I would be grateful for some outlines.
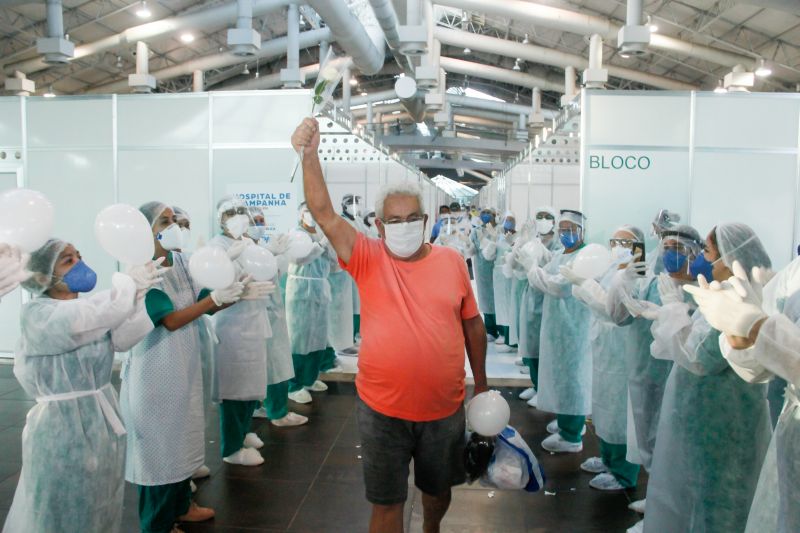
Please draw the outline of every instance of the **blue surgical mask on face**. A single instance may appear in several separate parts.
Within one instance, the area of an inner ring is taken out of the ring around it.
[[[504,230],[507,231],[513,231],[515,228],[515,223],[511,221],[506,220],[503,225]]]
[[[580,241],[580,236],[576,233],[570,232],[568,233],[564,233],[560,234],[560,240],[563,246],[567,249],[571,249],[575,247]]]
[[[492,218],[490,214],[486,213],[482,214],[480,216],[481,221],[485,224],[488,224],[491,220]]]
[[[688,256],[679,253],[675,250],[666,250],[662,255],[662,260],[664,265],[664,269],[669,273],[676,273],[682,271],[685,267],[688,257]]]
[[[63,276],[62,280],[67,286],[70,292],[77,293],[84,293],[92,291],[95,288],[97,280],[97,274],[81,260],[77,263]]]
[[[700,253],[695,259],[689,267],[689,271],[693,278],[697,278],[701,273],[705,278],[709,282],[713,280],[713,262],[708,261],[705,257],[704,253]]]

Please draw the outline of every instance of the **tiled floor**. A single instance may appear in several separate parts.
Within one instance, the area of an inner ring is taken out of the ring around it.
[[[275,428],[263,420],[255,420],[254,429],[266,443],[262,453],[267,462],[259,468],[236,467],[224,464],[219,457],[217,415],[209,408],[207,419],[207,463],[212,472],[211,477],[198,483],[197,501],[216,509],[217,517],[210,523],[184,526],[186,533],[207,532],[306,532],[357,533],[366,531],[370,508],[364,498],[359,456],[359,441],[354,415],[355,397],[352,382],[331,383],[328,393],[315,393],[315,400],[311,406],[293,406],[297,411],[310,416],[309,425],[291,429]],[[443,523],[442,532],[449,533],[623,532],[637,520],[637,515],[627,509],[628,502],[643,496],[643,486],[631,493],[602,493],[587,487],[591,476],[578,470],[581,461],[598,451],[591,427],[580,455],[552,455],[541,450],[539,443],[546,435],[545,426],[552,416],[530,408],[514,397],[520,389],[502,388],[512,406],[511,425],[517,428],[543,463],[548,479],[545,491],[533,494],[516,491],[496,491],[466,486],[455,488],[452,506]],[[8,364],[0,364],[0,524],[4,520],[17,483],[21,452],[20,436],[26,412],[33,404],[19,388]],[[416,533],[423,531],[419,492],[412,490],[406,509],[407,530]],[[137,532],[136,493],[127,486],[123,531]]]

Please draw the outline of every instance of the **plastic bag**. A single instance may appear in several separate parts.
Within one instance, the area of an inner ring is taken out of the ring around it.
[[[494,452],[485,474],[481,478],[481,485],[503,489],[523,489],[529,492],[537,492],[544,486],[545,480],[544,470],[531,450],[516,430],[508,425],[504,431],[496,437]]]
[[[493,456],[495,447],[495,438],[483,436],[474,431],[469,437],[464,456],[465,467],[469,483],[472,483],[484,475]]]

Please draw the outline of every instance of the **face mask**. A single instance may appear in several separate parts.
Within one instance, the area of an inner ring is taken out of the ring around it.
[[[614,246],[611,250],[614,259],[621,264],[627,263],[631,261],[633,257],[633,253],[631,249],[623,246]]]
[[[535,223],[536,230],[539,235],[546,235],[552,232],[554,225],[554,221],[547,219],[537,219]]]
[[[349,205],[345,205],[345,209],[346,213],[353,217],[357,217],[359,214],[359,209],[357,204],[347,204]]]
[[[375,224],[375,217],[369,217],[367,220],[367,222],[368,226],[373,227]]]
[[[225,226],[231,237],[238,240],[247,230],[250,224],[249,216],[245,215],[236,215],[226,221]]]
[[[160,244],[165,250],[169,251],[181,249],[183,242],[182,233],[180,227],[174,223],[158,234],[156,237]]]
[[[707,260],[705,257],[704,253],[700,253],[691,264],[689,268],[689,272],[693,278],[697,278],[701,273],[705,278],[709,282],[713,280],[713,267],[714,263]]]
[[[681,254],[674,250],[666,250],[662,255],[662,260],[664,264],[664,269],[669,273],[676,273],[682,271],[688,258],[685,254]]]
[[[257,241],[263,238],[266,230],[265,226],[257,225],[253,226],[248,226],[247,233],[249,237]]]
[[[304,211],[301,216],[302,223],[309,227],[313,228],[316,227],[316,222],[313,217],[309,211]]]
[[[483,223],[486,224],[490,223],[492,219],[491,215],[487,213],[485,213],[480,215],[480,218]]]
[[[410,257],[416,253],[423,243],[424,231],[424,220],[418,221],[384,225],[386,238],[385,239],[386,244],[390,251],[395,255],[402,258],[406,258]]]
[[[181,249],[184,250],[188,249],[191,245],[191,230],[187,228],[181,228]]]
[[[513,231],[515,228],[515,223],[511,221],[505,220],[507,221],[504,221],[503,227],[505,231]]]
[[[571,249],[575,247],[580,241],[580,237],[578,233],[574,233],[570,232],[571,233],[560,234],[560,240],[563,246],[567,249]]]
[[[84,293],[92,291],[96,285],[97,279],[97,274],[81,260],[77,263],[63,276],[62,280],[66,285],[69,291],[75,293]]]

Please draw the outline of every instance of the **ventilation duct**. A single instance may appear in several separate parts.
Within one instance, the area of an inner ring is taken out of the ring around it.
[[[44,56],[43,61],[47,64],[64,64],[74,57],[75,51],[75,45],[64,37],[63,17],[62,4],[61,0],[47,0],[46,4],[47,14],[47,37],[37,39],[37,51]]]
[[[16,71],[13,77],[10,77],[5,80],[5,90],[17,96],[29,96],[35,92],[35,82],[26,78],[26,75],[22,72]]]
[[[605,87],[605,84],[608,80],[608,71],[602,68],[603,50],[603,45],[602,36],[595,34],[590,37],[589,60],[589,67],[583,71],[583,83],[586,88],[595,89],[601,89]]]
[[[149,93],[156,88],[156,81],[155,77],[149,74],[149,50],[146,43],[139,41],[136,47],[136,73],[128,76],[128,84],[134,93]]]
[[[300,15],[298,6],[295,3],[288,6],[287,23],[287,67],[281,70],[280,75],[284,88],[301,88],[305,80],[301,74],[300,70],[299,49],[299,31]],[[321,61],[324,56],[320,56]]]
[[[642,0],[627,0],[627,4],[626,25],[620,29],[617,38],[618,49],[622,57],[642,55],[646,53],[646,48],[650,41],[650,29],[643,24]]]
[[[227,33],[227,39],[228,45],[234,54],[240,56],[252,56],[256,54],[260,48],[261,42],[260,34],[254,29],[252,24],[253,16],[253,9],[252,0],[237,0],[237,19],[236,28],[229,29]]]

